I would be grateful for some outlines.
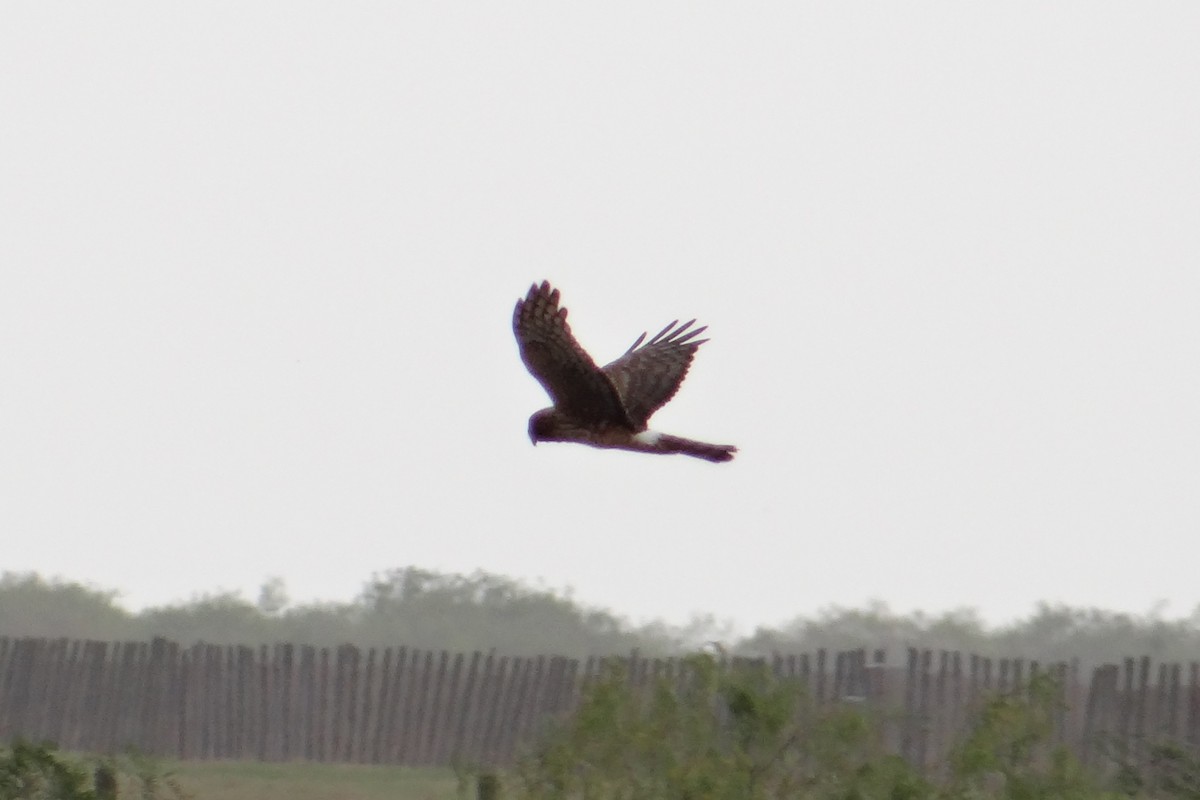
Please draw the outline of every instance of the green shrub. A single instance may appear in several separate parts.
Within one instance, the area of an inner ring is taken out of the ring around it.
[[[81,764],[58,754],[50,744],[36,745],[18,739],[8,749],[0,748],[0,800],[95,800],[97,796],[93,790],[88,772]]]
[[[621,669],[614,668],[585,691],[580,708],[520,760],[514,778],[516,796],[530,800],[581,798],[585,800],[746,800],[791,797],[843,799],[877,797],[904,798],[926,796],[932,789],[901,760],[881,754],[872,724],[863,713],[850,707],[817,714],[796,682],[776,680],[762,664],[741,664],[725,672],[706,654],[686,657],[681,679],[659,679],[647,687],[634,687]]]
[[[1124,797],[1163,797],[1200,800],[1200,769],[1179,748],[1158,747],[1148,769],[1126,771],[1124,784],[1087,772],[1064,746],[1054,744],[1054,724],[1062,695],[1052,675],[1036,676],[1022,691],[990,697],[976,714],[965,738],[952,750],[936,784],[882,746],[885,719],[854,704],[817,710],[795,681],[775,679],[762,664],[744,664],[723,671],[709,655],[694,655],[683,660],[683,673],[638,687],[616,666],[586,688],[577,712],[544,733],[507,778],[508,795],[519,800],[850,800],[1095,800]]]
[[[1103,795],[1097,785],[1064,745],[1053,745],[1054,719],[1062,704],[1059,684],[1053,676],[1045,673],[1033,677],[1021,691],[994,696],[988,699],[974,721],[968,737],[953,750],[950,758],[951,778],[948,793],[956,797],[997,796],[1014,800],[1082,800]]]
[[[136,796],[143,800],[159,800],[164,797],[185,800],[189,797],[169,771],[163,771],[154,760],[133,752],[121,757],[93,759],[63,755],[50,743],[35,744],[18,739],[8,749],[0,747],[0,800],[115,800],[119,796]]]

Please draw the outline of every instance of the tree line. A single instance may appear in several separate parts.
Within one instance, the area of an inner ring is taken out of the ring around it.
[[[201,595],[190,600],[133,612],[120,605],[115,591],[29,573],[0,574],[0,636],[35,636],[109,640],[143,640],[160,635],[184,643],[266,643],[284,641],[325,646],[350,643],[363,647],[403,644],[421,649],[482,650],[514,655],[553,654],[580,656],[626,652],[635,648],[650,656],[687,652],[714,640],[731,652],[748,655],[882,647],[897,653],[910,646],[971,652],[989,656],[1054,660],[1078,658],[1086,665],[1138,655],[1169,661],[1200,660],[1200,606],[1188,616],[1168,618],[1160,605],[1141,615],[1040,602],[1028,616],[1000,626],[988,626],[976,611],[967,608],[939,614],[897,613],[880,601],[861,608],[830,607],[815,615],[801,615],[776,628],[761,627],[747,635],[735,635],[730,626],[713,617],[699,617],[683,626],[658,622],[635,624],[612,612],[582,604],[569,593],[482,571],[467,575],[439,572],[410,566],[373,574],[354,599],[345,602],[291,603],[282,579],[266,580],[254,601],[232,592]]]

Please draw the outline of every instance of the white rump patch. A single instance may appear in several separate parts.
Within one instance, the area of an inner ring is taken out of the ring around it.
[[[657,445],[662,435],[659,431],[647,430],[634,435],[634,439],[639,442],[646,445],[651,446]]]

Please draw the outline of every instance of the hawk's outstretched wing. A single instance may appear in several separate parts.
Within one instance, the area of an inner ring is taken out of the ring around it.
[[[706,326],[688,331],[695,319],[680,325],[675,320],[643,345],[646,334],[642,334],[622,357],[604,367],[602,371],[611,379],[617,390],[631,422],[638,428],[643,427],[652,414],[674,396],[686,375],[697,348],[708,339],[693,340],[706,330]]]
[[[560,293],[544,281],[540,286],[533,285],[524,299],[518,301],[514,310],[513,327],[522,358],[528,369],[547,391],[560,412],[584,423],[629,423],[619,395],[608,375],[601,371],[573,337],[566,321],[567,309],[558,307]]]

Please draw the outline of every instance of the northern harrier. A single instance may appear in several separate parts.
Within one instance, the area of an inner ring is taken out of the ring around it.
[[[577,442],[593,446],[662,454],[682,453],[715,462],[731,461],[736,446],[709,444],[647,430],[647,419],[675,395],[687,372],[696,350],[707,339],[693,340],[707,328],[690,329],[695,319],[678,326],[675,320],[643,345],[646,336],[644,332],[620,358],[600,369],[572,336],[566,320],[567,309],[559,307],[559,292],[545,282],[532,286],[524,299],[517,300],[512,324],[524,364],[554,400],[554,406],[534,413],[529,420],[528,432],[532,442],[547,441]]]

